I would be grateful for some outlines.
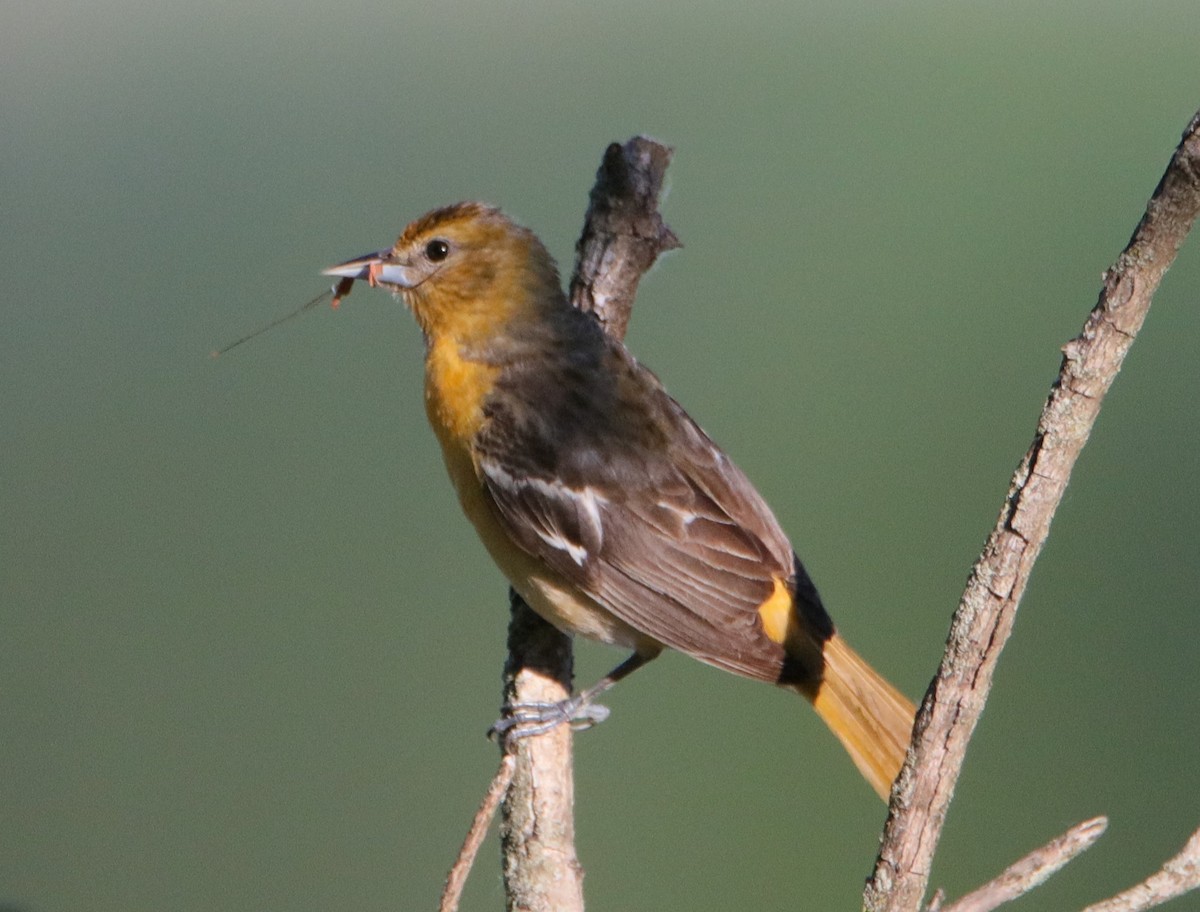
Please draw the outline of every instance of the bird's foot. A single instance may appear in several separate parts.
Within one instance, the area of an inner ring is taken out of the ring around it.
[[[487,735],[489,739],[503,739],[507,742],[546,733],[563,724],[568,724],[574,732],[585,730],[605,720],[611,712],[606,706],[589,701],[584,694],[556,702],[522,702],[504,705],[501,717],[489,728]]]

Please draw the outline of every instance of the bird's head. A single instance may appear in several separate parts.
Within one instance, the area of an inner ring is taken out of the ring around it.
[[[324,274],[364,280],[391,290],[406,302],[429,340],[449,337],[461,343],[480,343],[505,331],[513,322],[536,317],[546,309],[562,307],[565,302],[555,263],[535,234],[513,222],[499,210],[479,203],[466,202],[434,210],[409,224],[391,249],[369,254],[324,270]]]

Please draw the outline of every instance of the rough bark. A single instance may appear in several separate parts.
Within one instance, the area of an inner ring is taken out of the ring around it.
[[[1146,316],[1155,291],[1200,211],[1200,112],[1191,121],[1127,247],[1104,275],[1101,293],[1080,334],[1063,346],[1062,366],[1042,412],[1034,439],[1012,480],[997,521],[974,567],[952,623],[944,657],[919,711],[910,754],[895,787],[880,853],[863,898],[868,912],[917,912],[928,887],[931,865],[968,743],[986,701],[999,654],[1010,634],[1020,600],[1078,456],[1088,438],[1104,398]]]

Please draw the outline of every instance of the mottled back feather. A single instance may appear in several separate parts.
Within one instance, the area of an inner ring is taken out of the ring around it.
[[[623,346],[603,334],[591,316],[564,309],[561,320],[529,328],[539,337],[524,340],[516,333],[474,446],[483,482],[508,533],[524,549],[545,562],[626,623],[670,647],[739,674],[773,682],[785,675],[784,649],[765,635],[757,608],[774,593],[776,579],[798,587],[816,603],[809,607],[831,627],[813,588],[768,506],[741,472],[665,391],[656,377],[632,358]]]

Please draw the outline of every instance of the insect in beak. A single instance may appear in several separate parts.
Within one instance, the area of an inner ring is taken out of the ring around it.
[[[310,310],[329,297],[332,308],[338,308],[340,303],[351,291],[355,276],[344,275],[327,291],[323,292],[297,309],[279,317],[217,350],[211,352],[210,357],[215,358],[279,325],[292,319]],[[340,274],[326,271],[327,274]]]

